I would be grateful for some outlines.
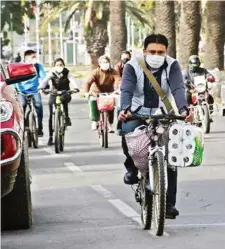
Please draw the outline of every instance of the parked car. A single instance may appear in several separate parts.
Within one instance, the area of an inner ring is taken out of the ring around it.
[[[1,126],[0,130],[1,142],[1,223],[2,229],[28,229],[32,224],[32,210],[30,186],[31,182],[31,177],[29,167],[27,136],[26,132],[24,130],[24,116],[23,109],[17,98],[14,88],[9,85],[22,81],[30,79],[36,75],[36,70],[34,66],[30,64],[18,63],[11,63],[7,67],[9,78],[7,78],[2,66],[1,64],[0,81],[1,98],[0,102],[1,114]]]

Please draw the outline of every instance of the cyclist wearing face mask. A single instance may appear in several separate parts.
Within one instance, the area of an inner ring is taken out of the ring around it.
[[[138,182],[137,176],[138,172],[131,157],[128,152],[126,141],[124,135],[135,130],[135,128],[145,123],[142,119],[129,120],[132,115],[129,111],[126,115],[124,111],[128,106],[131,106],[131,111],[141,115],[154,115],[158,108],[163,105],[159,97],[151,83],[139,65],[137,60],[134,56],[126,65],[124,69],[121,86],[121,105],[120,120],[124,121],[128,118],[127,122],[122,122],[122,146],[126,159],[124,164],[127,170],[127,172],[124,177],[124,184],[134,184]],[[180,114],[186,117],[186,120],[192,120],[192,115],[186,112],[188,105],[185,96],[184,84],[180,67],[178,61],[167,55],[168,41],[166,37],[160,34],[154,34],[147,37],[144,42],[144,57],[147,68],[152,72],[164,92],[169,93],[171,92],[174,98]],[[168,168],[168,183],[167,206],[167,217],[176,217],[179,213],[175,206],[176,200],[177,178],[177,171]]]
[[[122,76],[125,64],[131,59],[131,53],[128,51],[124,51],[121,55],[121,61],[119,62],[115,65],[115,69],[118,73],[120,76],[121,78]]]
[[[14,85],[14,86],[19,94],[18,93],[18,98],[23,106],[24,108],[24,112],[25,112],[27,104],[26,94],[27,95],[33,95],[34,104],[38,118],[38,134],[39,136],[43,136],[43,126],[42,122],[43,118],[43,109],[41,96],[38,90],[41,86],[46,78],[46,74],[44,69],[43,66],[36,61],[36,52],[32,50],[26,50],[24,54],[24,60],[26,63],[30,63],[34,65],[36,69],[37,73],[35,77],[31,79],[26,81],[20,82],[19,83]]]
[[[54,66],[47,76],[48,81],[50,89],[54,91],[55,90],[61,91],[66,90],[70,90],[70,83],[71,85],[74,90],[78,89],[78,86],[75,78],[69,71],[65,66],[64,60],[61,58],[59,58],[54,61],[53,66]],[[49,101],[49,138],[48,145],[53,145],[53,131],[52,122],[53,104],[54,106],[56,100],[56,96],[54,94],[50,94]],[[66,126],[71,126],[72,124],[69,115],[68,103],[71,101],[71,95],[67,94],[62,94],[61,99],[63,105],[63,109],[65,113],[65,122]],[[46,86],[41,87],[45,89]]]
[[[99,64],[98,68],[94,70],[91,74],[91,75],[87,81],[84,85],[84,91],[86,96],[88,96],[88,92],[89,92],[91,88],[91,92],[96,93],[109,93],[119,89],[121,78],[115,69],[111,68],[110,61],[109,57],[108,57],[104,55],[99,58],[98,63]],[[109,132],[113,132],[111,125],[113,124],[114,114],[112,110],[110,113],[109,111]],[[98,120],[92,116],[92,123],[91,127],[93,131],[97,129],[97,122]]]

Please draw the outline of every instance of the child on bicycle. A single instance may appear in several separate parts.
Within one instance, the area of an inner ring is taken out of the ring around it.
[[[70,90],[70,85],[71,83],[73,90],[78,90],[78,86],[75,78],[65,66],[65,61],[61,58],[59,58],[54,61],[53,66],[54,66],[47,76],[49,81],[48,81],[50,89],[53,90],[53,93],[50,94],[49,100],[48,105],[49,103],[49,138],[48,145],[53,145],[53,129],[52,125],[53,107],[56,101],[56,95],[54,95],[54,89],[56,91],[66,91]],[[71,98],[70,94],[62,94],[61,96],[61,100],[62,102],[65,115],[65,120],[66,126],[71,126],[72,124],[69,115],[68,104],[71,100]]]
[[[116,70],[111,67],[109,57],[108,57],[104,55],[99,58],[98,63],[99,64],[98,68],[94,70],[91,74],[91,75],[87,81],[84,85],[84,91],[87,97],[90,90],[93,93],[108,93],[116,91],[114,90],[119,90],[121,79],[120,75],[116,72]],[[111,126],[113,123],[114,115],[114,111],[110,111],[109,114],[109,124],[108,129],[109,127],[109,132],[112,133],[113,131]],[[92,123],[91,127],[93,131],[97,129],[97,123],[96,116],[95,118],[92,114],[91,120],[92,118]],[[91,110],[91,113],[93,113],[93,108],[97,110],[97,105],[96,101],[91,103],[93,104],[94,102],[95,108],[94,105],[90,106]]]

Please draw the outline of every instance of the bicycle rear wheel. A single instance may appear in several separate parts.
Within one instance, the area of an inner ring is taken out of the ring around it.
[[[107,124],[108,120],[107,116],[107,112],[104,112],[103,115],[103,123],[104,125],[103,130],[104,144],[104,148],[108,148],[108,126]]]
[[[60,118],[61,119],[60,124],[61,124],[60,128],[59,137],[59,148],[61,152],[64,150],[64,146],[65,132],[66,128],[64,122],[64,118],[62,114]]]
[[[147,187],[149,184],[149,179],[146,177],[142,177],[140,181],[140,186],[141,208],[141,215],[142,227],[144,230],[148,230],[151,229],[152,215],[152,194],[147,188]]]
[[[30,132],[32,143],[34,148],[38,148],[38,132],[36,118],[34,114],[32,114],[31,116],[30,114],[30,119],[29,123],[30,127]]]
[[[30,123],[30,111],[28,111],[27,113],[26,111],[24,122],[25,129],[27,132],[27,137],[28,147],[32,147],[32,136],[29,123]]]
[[[56,154],[60,153],[60,118],[61,114],[57,109],[55,112],[55,130],[54,128],[55,136],[55,144],[54,142],[55,148],[55,153],[58,153]]]
[[[158,150],[155,154],[155,164],[153,167],[154,180],[153,193],[153,216],[154,228],[157,236],[159,236],[163,235],[164,231],[165,222],[166,214],[166,168],[164,164],[164,157],[162,152]]]
[[[104,122],[103,119],[104,121],[103,113],[100,113],[100,121],[99,119],[97,130],[100,143],[100,146],[103,147],[104,147],[104,135],[103,126]]]

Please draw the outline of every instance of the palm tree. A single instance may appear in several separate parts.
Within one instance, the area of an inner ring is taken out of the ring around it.
[[[116,65],[114,64],[119,61],[121,53],[125,50],[126,50],[127,38],[126,19],[125,21],[126,11],[126,5],[124,1],[118,0],[116,1],[110,0],[110,26],[111,40],[110,53],[111,61],[112,65]]]
[[[174,1],[156,1],[156,10],[155,8],[156,14],[156,32],[159,33],[163,34],[167,37],[169,41],[168,54],[173,57],[176,58],[176,24],[175,22]]]
[[[210,68],[217,68],[221,70],[224,69],[224,54],[225,32],[225,24],[224,20],[225,12],[225,1],[208,1],[206,6],[207,26],[207,39],[206,54],[204,62],[205,67]]]
[[[200,39],[201,19],[201,12],[200,14],[201,6],[201,2],[199,1],[182,1],[181,6],[180,30],[179,39],[179,60],[182,68],[185,68],[187,65],[189,56],[194,54],[198,54],[199,43]]]
[[[105,49],[108,43],[108,38],[107,25],[109,20],[110,12],[109,8],[111,3],[108,1],[96,1],[92,0],[86,1],[71,1],[61,0],[57,7],[53,8],[49,17],[44,20],[41,31],[47,30],[47,24],[51,21],[55,19],[58,14],[63,12],[70,11],[70,15],[69,15],[65,26],[65,30],[67,30],[71,19],[78,9],[82,15],[85,25],[85,38],[87,50],[90,55],[92,63],[93,68],[96,67],[98,58],[105,53]],[[138,19],[142,22],[147,22],[142,16],[143,12],[135,7],[135,1],[125,1],[126,11]],[[117,18],[113,19],[117,21]]]

